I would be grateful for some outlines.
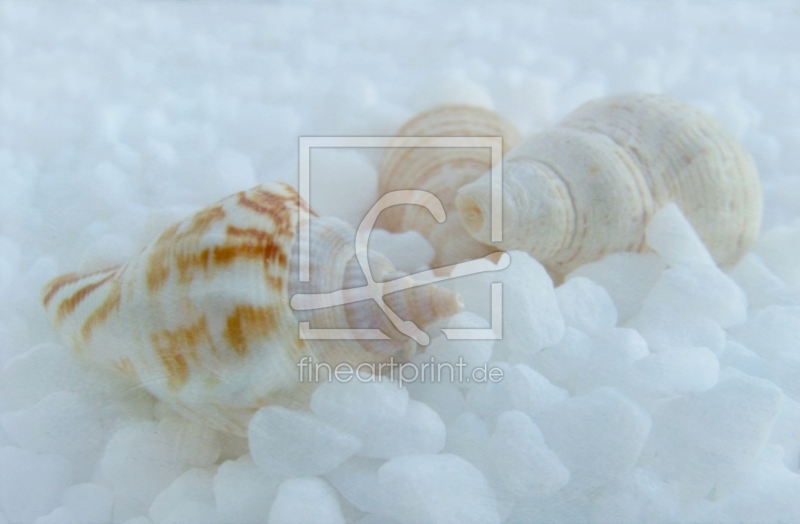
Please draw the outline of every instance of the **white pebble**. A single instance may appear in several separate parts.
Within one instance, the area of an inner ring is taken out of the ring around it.
[[[654,472],[667,482],[675,483],[685,493],[704,498],[715,485],[721,494],[752,469],[768,440],[772,426],[781,408],[782,392],[771,382],[747,376],[730,368],[715,387],[696,396],[680,397],[663,404],[653,415],[653,427],[640,459],[642,466]]]
[[[352,457],[343,463],[333,471],[326,475],[327,479],[346,500],[362,511],[370,513],[375,513],[380,511],[378,471],[385,461],[378,459],[359,457]]]
[[[538,372],[542,374],[552,382],[559,384],[575,374],[587,364],[591,357],[594,343],[588,335],[581,331],[571,327],[567,327],[564,336],[560,342],[524,359],[525,363]]]
[[[79,369],[66,347],[52,343],[46,343],[35,346],[26,352],[16,356],[8,361],[3,370],[2,378],[10,395],[15,399],[20,406],[30,407],[37,403],[50,394],[67,390],[72,390],[72,386],[80,381],[86,374]]]
[[[214,499],[220,521],[241,524],[255,524],[263,522],[264,516],[268,514],[276,495],[280,481],[278,478],[268,476],[255,465],[250,457],[245,455],[236,461],[227,461],[220,465],[213,481]]]
[[[443,380],[442,382],[412,382],[404,385],[413,399],[424,403],[434,410],[447,425],[454,420],[464,411],[465,401],[463,394],[457,385]]]
[[[761,236],[754,247],[754,251],[761,256],[765,263],[776,275],[792,285],[796,289],[800,289],[800,268],[797,261],[800,250],[800,220],[795,220],[793,224],[775,227]]]
[[[36,452],[67,454],[85,452],[97,448],[103,440],[105,431],[102,422],[97,416],[97,406],[93,406],[80,395],[68,392],[57,392],[49,395],[29,409],[4,413],[0,417],[3,428],[11,439],[21,447]]]
[[[312,411],[324,421],[364,439],[387,432],[391,429],[404,417],[409,401],[409,392],[384,377],[380,380],[339,382],[335,381],[322,383],[313,393],[310,406]]]
[[[646,228],[646,240],[648,245],[661,256],[666,263],[671,266],[683,264],[715,265],[714,261],[704,244],[678,206],[673,203],[669,203],[657,212],[651,219]]]
[[[48,514],[40,517],[35,520],[34,524],[82,524],[69,509],[62,506],[57,508]]]
[[[765,358],[772,359],[783,359],[794,364],[800,363],[800,355],[797,350],[797,342],[800,338],[800,306],[769,306],[758,312],[753,316],[742,326],[737,326],[731,333],[732,337],[738,340]]]
[[[672,486],[666,483],[653,473],[641,468],[636,468],[629,474],[625,474],[603,489],[601,495],[593,499],[589,514],[591,523],[604,524],[638,524],[644,522],[681,522],[681,502],[679,497]]]
[[[613,301],[621,321],[633,316],[640,308],[642,303],[652,287],[656,284],[661,274],[667,267],[658,255],[651,253],[636,253],[623,252],[610,254],[600,260],[583,265],[573,271],[566,277],[568,281],[576,277],[586,277],[604,287]]]
[[[657,312],[685,317],[706,316],[719,323],[724,329],[746,321],[747,300],[744,293],[731,278],[726,275],[715,266],[703,265],[681,265],[674,266],[663,273],[644,301],[643,310],[652,309]]]
[[[251,455],[259,468],[269,475],[302,476],[320,475],[329,472],[355,453],[362,447],[362,441],[357,437],[333,426],[310,413],[291,410],[278,406],[271,406],[260,409],[253,417],[248,428],[248,436]]]
[[[564,321],[559,311],[552,281],[542,265],[525,252],[510,251],[511,265],[502,271],[481,273],[448,281],[444,284],[461,293],[465,302],[465,308],[487,320],[491,318],[491,283],[502,282],[502,322],[506,328],[502,334],[502,340],[496,341],[494,350],[502,349],[505,354],[514,351],[529,353],[534,353],[559,341],[564,334]],[[512,329],[511,326],[526,326],[526,329]]]
[[[557,405],[568,397],[567,391],[552,384],[544,376],[522,363],[509,368],[505,373],[502,380],[496,383],[489,382],[477,385],[471,388],[467,396],[467,405],[477,413],[483,416],[492,418],[498,416],[501,412],[514,409],[521,411],[533,417],[552,408]]]
[[[84,524],[104,524],[111,522],[114,499],[113,491],[107,486],[91,483],[83,483],[72,486],[64,492],[61,501],[64,507],[69,509],[79,523]]]
[[[720,367],[716,355],[708,349],[703,347],[691,347],[666,351],[654,354],[635,362],[634,366],[647,386],[667,395],[703,392],[716,384]]]
[[[483,474],[467,461],[455,455],[443,454],[439,455],[411,455],[393,459],[379,469],[379,480],[383,512],[404,524],[420,523],[433,524],[500,524],[496,498]]]
[[[312,477],[302,477],[286,480],[280,485],[276,498],[269,513],[268,524],[344,524],[345,520],[342,514],[336,493],[330,485],[321,479]]]
[[[146,513],[155,498],[186,470],[192,467],[205,467],[214,463],[219,455],[219,447],[214,430],[180,419],[165,418],[157,424],[152,422],[138,422],[120,428],[111,438],[106,447],[101,463],[102,476],[117,493],[114,510],[114,520],[122,520]]]
[[[447,439],[444,452],[457,455],[481,469],[485,470],[486,455],[485,450],[490,437],[488,426],[482,418],[471,412],[465,412],[449,425],[447,429]]]
[[[36,518],[47,514],[57,507],[63,493],[70,484],[72,476],[72,467],[69,461],[61,456],[53,454],[38,454],[10,446],[0,449],[0,505],[5,516],[13,523],[22,523],[33,522]]]
[[[617,321],[617,311],[607,291],[602,287],[585,277],[575,277],[570,279],[555,290],[560,310],[564,318],[566,326],[575,328],[588,333],[593,333],[602,329],[614,327]]]
[[[203,503],[213,499],[213,473],[206,469],[194,468],[185,472],[171,483],[169,487],[160,493],[155,499],[149,510],[149,517],[155,523],[160,524],[179,508],[191,502]]]
[[[586,395],[569,399],[557,408],[535,419],[547,443],[570,472],[570,487],[582,491],[599,488],[617,476],[632,469],[644,444],[650,429],[650,417],[636,404],[613,388],[602,388]]]
[[[433,339],[425,351],[416,356],[412,361],[420,368],[421,380],[429,380],[435,382],[454,382],[461,385],[466,385],[477,368],[483,367],[491,358],[495,340],[450,340],[442,336]],[[469,311],[464,311],[450,318],[446,324],[446,328],[477,329],[485,329],[489,327],[489,323],[481,317]],[[431,364],[426,368],[421,367],[426,363]]]
[[[636,330],[646,339],[650,351],[656,352],[688,347],[706,347],[716,354],[721,353],[725,345],[727,335],[718,322],[704,315],[692,316],[684,315],[677,311],[667,312],[654,308],[649,308],[641,311],[625,325]]]
[[[207,502],[191,501],[181,505],[169,514],[160,524],[217,524],[218,522],[214,506]]]
[[[378,432],[365,438],[363,447],[357,454],[368,457],[386,459],[409,454],[430,453],[438,453],[444,447],[446,438],[446,428],[444,423],[437,413],[425,404],[414,400],[409,400],[407,408],[403,418],[385,432]]]
[[[747,254],[730,270],[729,275],[743,290],[747,297],[749,308],[758,309],[771,305],[800,305],[800,295],[794,290],[782,279],[776,275],[768,268],[757,254],[751,252]]]
[[[637,330],[626,328],[614,328],[597,333],[590,347],[592,352],[587,363],[576,372],[560,384],[574,394],[579,395],[591,392],[599,388],[607,386],[626,389],[634,380],[635,374],[633,362],[649,356],[648,343]]]
[[[525,500],[535,497],[550,497],[569,481],[569,472],[554,453],[549,449],[539,429],[528,416],[519,411],[507,411],[499,416],[496,428],[489,441],[487,448],[488,459],[491,466],[495,481],[506,492],[518,499]]]

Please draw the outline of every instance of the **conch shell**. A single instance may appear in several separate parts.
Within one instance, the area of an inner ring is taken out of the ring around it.
[[[762,210],[761,190],[755,165],[744,146],[703,111],[661,95],[633,94],[605,98],[585,103],[554,127],[525,141],[503,158],[503,241],[493,244],[496,248],[525,250],[556,274],[565,274],[578,266],[617,251],[645,251],[644,230],[652,215],[670,201],[677,204],[698,233],[718,265],[733,265],[746,251],[758,234]],[[490,244],[490,214],[489,174],[472,183],[461,186],[455,177],[452,184],[459,187],[456,204],[466,230],[477,240]]]
[[[499,158],[490,158],[489,148],[458,148],[404,147],[404,141],[400,138],[384,153],[379,166],[379,194],[404,189],[423,190],[434,194],[443,205],[448,219],[439,226],[421,206],[399,206],[387,209],[378,223],[383,228],[396,232],[416,230],[426,237],[436,250],[436,256],[432,263],[434,267],[452,264],[486,255],[498,249],[473,241],[463,230],[455,203],[456,193],[460,187],[477,179],[499,161]],[[423,112],[408,121],[397,133],[398,137],[503,137],[504,152],[518,144],[523,139],[515,127],[493,111],[471,105],[441,105]]]
[[[244,435],[251,415],[267,404],[303,405],[314,386],[310,374],[302,378],[298,365],[305,356],[309,363],[325,362],[333,368],[340,363],[357,364],[408,360],[416,350],[416,342],[397,331],[375,302],[365,301],[298,312],[289,306],[295,293],[324,293],[361,286],[367,282],[355,258],[354,231],[340,219],[315,216],[290,186],[273,182],[231,196],[170,227],[126,265],[88,274],[66,274],[46,285],[43,300],[50,319],[77,356],[96,369],[141,386],[181,414],[235,434]],[[447,290],[429,285],[409,288],[385,296],[385,301],[397,315],[423,327],[457,312],[463,306],[459,296]],[[299,337],[300,323],[306,320],[312,328],[377,328],[389,336],[389,340],[310,340]],[[298,229],[303,216],[310,216],[310,282],[299,282]],[[371,275],[377,283],[396,273],[393,266],[383,255],[369,252]]]

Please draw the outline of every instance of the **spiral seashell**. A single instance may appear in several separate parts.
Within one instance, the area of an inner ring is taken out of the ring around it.
[[[314,386],[307,377],[303,383],[297,366],[303,357],[330,365],[386,362],[393,357],[398,363],[413,356],[417,343],[399,332],[372,300],[304,311],[293,310],[289,299],[298,293],[322,293],[361,286],[367,282],[355,258],[354,230],[339,219],[299,213],[307,205],[290,186],[273,182],[231,196],[170,227],[127,264],[88,274],[66,274],[45,286],[43,303],[53,324],[78,357],[99,372],[127,381],[132,387],[143,387],[181,414],[242,436],[253,413],[266,404],[303,405]],[[460,296],[429,284],[385,295],[385,301],[397,315],[423,327],[457,312],[462,307]],[[314,329],[377,328],[390,337],[385,340],[312,340],[299,337],[299,326],[305,320]],[[310,216],[310,282],[299,282],[298,229],[302,216]],[[390,262],[379,253],[369,253],[371,276],[378,283],[396,273]]]
[[[643,232],[652,215],[669,202],[676,203],[699,234],[718,265],[733,265],[746,251],[758,234],[762,210],[761,189],[755,165],[745,147],[703,111],[661,95],[631,94],[604,98],[586,103],[554,127],[527,140],[503,158],[503,242],[492,244],[498,248],[526,250],[556,274],[565,274],[577,267],[612,252],[647,250]],[[456,201],[465,229],[477,240],[490,243],[488,173],[480,179],[459,189]]]
[[[455,203],[458,188],[475,180],[497,163],[500,158],[491,158],[488,148],[409,148],[403,146],[403,139],[399,138],[383,155],[379,168],[379,194],[402,189],[425,190],[435,195],[443,204],[448,219],[440,226],[419,206],[405,206],[387,209],[378,224],[385,229],[396,232],[416,230],[426,237],[436,250],[433,266],[437,267],[483,256],[496,250],[473,240],[464,234]],[[402,126],[397,133],[397,137],[461,137],[485,136],[490,137],[502,137],[504,152],[518,144],[523,139],[515,127],[493,111],[471,105],[441,105],[420,113]]]

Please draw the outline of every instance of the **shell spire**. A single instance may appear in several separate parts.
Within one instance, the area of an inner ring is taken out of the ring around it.
[[[584,104],[553,128],[528,139],[503,158],[503,242],[495,245],[503,249],[521,249],[527,251],[555,273],[563,275],[578,266],[615,251],[645,251],[644,230],[651,217],[669,201],[677,204],[696,230],[719,265],[733,264],[745,253],[758,234],[762,209],[761,191],[756,168],[746,148],[704,112],[661,95],[635,94],[604,98]],[[459,189],[456,201],[465,230],[474,238],[489,245],[489,185],[487,173],[482,178]]]
[[[416,341],[396,331],[378,306],[366,300],[304,312],[290,308],[290,297],[299,292],[329,292],[357,286],[365,279],[354,259],[354,230],[340,220],[311,213],[311,282],[299,282],[297,232],[305,202],[286,184],[270,183],[231,196],[170,227],[126,265],[90,274],[68,274],[51,281],[44,289],[44,305],[53,324],[81,361],[109,377],[147,390],[179,413],[242,436],[254,411],[267,404],[302,406],[316,386],[298,372],[298,365],[304,358],[311,362],[362,364],[411,358],[417,349]],[[388,295],[385,300],[403,320],[411,320],[421,329],[460,310],[460,296],[429,284]],[[312,328],[381,328],[389,337],[384,340],[319,340],[301,337],[301,321],[309,321]],[[375,252],[373,273],[380,280],[397,272],[386,258]]]

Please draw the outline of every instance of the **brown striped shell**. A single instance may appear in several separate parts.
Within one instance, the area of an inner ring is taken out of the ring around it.
[[[708,115],[698,109],[661,95],[631,94],[598,99],[584,104],[553,128],[529,138],[503,158],[503,241],[494,247],[525,250],[555,273],[562,274],[614,251],[645,251],[644,229],[652,216],[667,203],[675,202],[689,220],[718,264],[732,265],[748,250],[759,232],[762,209],[761,189],[755,165],[744,146]],[[490,243],[490,201],[488,173],[480,179],[459,188],[456,203],[466,230],[478,241]]]
[[[379,194],[402,189],[418,189],[433,193],[443,204],[447,218],[440,226],[422,206],[399,206],[385,210],[379,225],[384,228],[396,232],[415,230],[425,236],[436,250],[436,256],[433,262],[434,267],[453,264],[485,255],[496,250],[483,245],[464,234],[455,200],[457,189],[477,179],[500,160],[491,157],[489,148],[412,148],[402,147],[403,142],[400,138],[395,144],[401,147],[389,147],[382,157],[379,168]],[[475,106],[454,104],[437,106],[421,113],[405,123],[397,133],[397,137],[503,137],[503,151],[509,150],[523,139],[514,126],[493,111]]]
[[[302,312],[291,309],[289,300],[296,293],[320,293],[361,286],[367,281],[355,262],[354,230],[338,219],[311,214],[310,282],[299,282],[297,236],[301,207],[307,206],[290,186],[273,182],[235,194],[171,226],[128,264],[88,274],[67,274],[53,280],[44,288],[44,305],[54,326],[80,359],[99,372],[143,387],[184,416],[201,420],[216,428],[243,436],[255,410],[267,404],[303,405],[314,386],[307,378],[301,383],[298,364],[303,357],[330,365],[399,360],[412,356],[417,343],[398,332],[375,303],[369,300]],[[461,306],[460,296],[431,285],[402,290],[386,296],[386,302],[401,317],[423,327],[457,312]],[[300,321],[309,321],[312,328],[380,328],[390,340],[306,340],[299,338]],[[396,271],[381,254],[370,253],[372,276],[378,283]]]

